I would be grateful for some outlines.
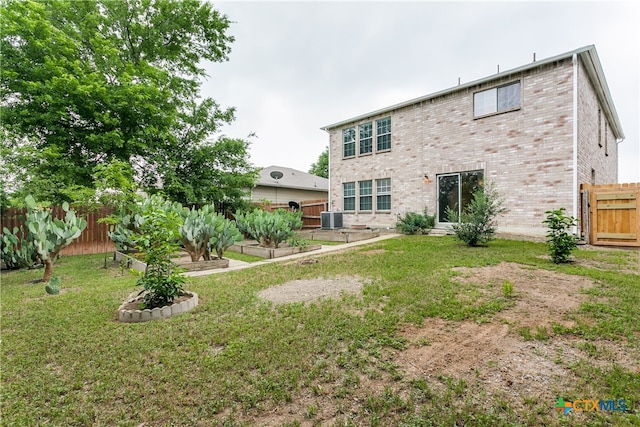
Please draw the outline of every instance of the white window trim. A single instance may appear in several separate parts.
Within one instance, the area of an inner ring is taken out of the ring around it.
[[[521,80],[518,80],[499,85],[474,92],[472,96],[472,108],[473,118],[476,119],[483,118],[506,113],[520,110],[522,108],[523,92],[523,85]],[[513,85],[517,85],[516,84],[520,85],[520,101],[518,106],[502,110],[498,109],[499,104],[498,93],[499,89]],[[493,91],[494,89],[496,92],[496,103],[495,105],[496,111],[494,111],[482,114],[476,115],[476,111],[475,107],[476,103],[476,95],[481,94],[485,92]]]
[[[375,121],[376,125],[375,134],[375,143],[376,153],[382,153],[391,151],[392,143],[391,139],[392,131],[392,123],[391,116],[387,116],[389,117],[384,117]],[[378,134],[378,122],[382,121],[385,120],[389,120],[389,132]],[[379,136],[385,136],[389,134],[389,148],[379,149],[378,140]]]
[[[355,127],[351,127],[349,128],[343,129],[342,134],[342,158],[345,159],[350,159],[356,157],[357,153],[357,137]],[[347,144],[353,144],[353,154],[351,155],[346,156],[345,153],[345,148]],[[347,132],[352,130],[353,132],[353,140],[348,142],[345,139]]]

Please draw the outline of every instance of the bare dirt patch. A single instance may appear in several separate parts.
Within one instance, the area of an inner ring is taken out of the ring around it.
[[[322,298],[338,298],[344,293],[348,293],[355,294],[360,293],[365,283],[362,278],[355,276],[338,276],[340,277],[297,280],[263,290],[258,293],[258,297],[262,298],[277,304],[281,304],[299,302],[310,302],[318,300]]]
[[[500,313],[497,317],[515,327],[544,328],[549,327],[553,323],[561,324],[568,327],[573,326],[573,322],[567,318],[570,313],[574,312],[586,298],[580,291],[593,287],[593,281],[581,276],[568,275],[545,270],[528,268],[512,263],[501,263],[497,265],[478,268],[453,268],[462,275],[456,279],[462,283],[471,283],[483,285],[482,291],[490,298],[501,293],[506,280],[513,285],[514,296],[517,301],[513,307]]]
[[[523,340],[515,335],[510,334],[508,326],[503,324],[478,324],[471,322],[454,323],[439,319],[430,319],[421,329],[408,328],[403,331],[404,335],[413,338],[420,337],[431,344],[426,346],[411,347],[397,354],[396,360],[405,373],[411,378],[427,378],[430,384],[444,386],[443,376],[464,380],[469,384],[477,382],[491,394],[510,400],[515,406],[523,404],[523,397],[539,397],[553,399],[558,386],[566,387],[570,385],[566,379],[565,368],[553,362],[558,350],[543,343]]]
[[[574,322],[566,316],[572,315],[586,297],[581,291],[594,285],[589,279],[542,270],[526,268],[517,264],[503,263],[496,266],[471,269],[456,268],[462,275],[457,279],[462,283],[482,284],[487,296],[502,291],[502,285],[506,279],[513,284],[515,305],[497,314],[491,323],[453,322],[440,319],[428,319],[421,327],[405,326],[401,333],[412,345],[396,354],[396,361],[409,378],[427,378],[444,387],[444,377],[451,377],[478,384],[494,396],[507,400],[516,408],[525,404],[525,398],[534,398],[552,401],[573,383],[574,377],[568,365],[579,360],[589,360],[596,365],[607,366],[616,363],[635,372],[640,372],[637,354],[630,354],[621,342],[590,341],[588,345],[599,350],[590,352],[584,350],[585,340],[565,337],[526,341],[517,331],[527,327],[532,333],[543,331],[552,335],[550,327],[553,323],[569,326]],[[605,358],[596,359],[594,354],[607,354]]]
[[[405,350],[390,350],[386,357],[396,364],[403,377],[400,382],[385,371],[372,378],[362,372],[358,374],[357,382],[349,396],[338,397],[343,379],[341,371],[335,367],[331,368],[335,380],[317,383],[310,389],[302,388],[290,403],[282,404],[267,404],[260,409],[246,413],[241,417],[256,425],[283,425],[296,420],[303,426],[344,424],[347,419],[356,425],[364,423],[362,407],[371,395],[381,395],[388,387],[407,399],[410,393],[410,382],[415,379],[426,379],[430,388],[441,392],[447,389],[449,379],[459,380],[486,392],[484,398],[494,405],[501,399],[507,402],[514,410],[529,414],[533,400],[550,406],[579,381],[569,366],[581,360],[600,367],[610,367],[614,363],[635,373],[640,373],[640,352],[629,348],[622,342],[591,340],[568,336],[553,336],[552,324],[572,325],[577,317],[576,310],[588,297],[581,291],[594,286],[593,282],[587,278],[531,268],[513,263],[502,263],[495,266],[476,268],[456,268],[460,285],[460,298],[476,303],[502,295],[502,286],[507,279],[513,286],[513,306],[494,315],[488,323],[446,321],[438,318],[428,319],[420,326],[404,325],[399,332],[409,343]],[[298,280],[260,291],[259,296],[276,304],[313,301],[322,298],[338,298],[343,292],[360,293],[365,283],[357,275],[307,280]],[[548,334],[546,340],[525,340],[519,331],[527,327],[533,334],[542,329]],[[476,300],[464,293],[478,290],[479,285],[481,296]]]

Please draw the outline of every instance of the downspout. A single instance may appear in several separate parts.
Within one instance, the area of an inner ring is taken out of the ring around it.
[[[573,55],[573,200],[572,215],[574,218],[578,218],[578,142],[578,60],[577,55],[575,52]],[[580,237],[580,228],[576,226],[572,226],[572,233],[579,237]]]
[[[331,135],[328,130],[325,129],[329,136],[328,151],[328,199],[327,210],[329,211],[333,211],[332,206],[332,198],[331,175]]]
[[[331,170],[331,134],[328,128],[320,128],[325,131],[329,137],[329,142],[327,147],[328,155],[328,182],[327,207],[327,211],[332,211],[332,203]]]

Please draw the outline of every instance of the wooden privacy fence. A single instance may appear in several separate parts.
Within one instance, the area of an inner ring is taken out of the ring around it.
[[[640,247],[640,211],[638,203],[640,196],[640,183],[626,183],[624,184],[615,184],[593,185],[581,184],[582,216],[583,220],[581,225],[582,233],[591,245],[630,246]]]
[[[84,217],[87,221],[87,226],[78,239],[74,240],[70,245],[61,251],[61,255],[65,256],[102,253],[111,252],[115,250],[114,244],[107,235],[109,224],[99,223],[98,220],[109,215],[112,212],[107,208],[103,207],[97,210],[90,210],[76,209],[76,215]],[[15,226],[19,227],[23,226],[26,232],[26,225],[24,222],[27,210],[26,208],[12,208],[2,211],[0,230],[5,227],[12,231]],[[50,212],[54,218],[64,218],[65,213],[61,207],[53,207]]]
[[[321,228],[321,212],[328,210],[328,201],[326,198],[321,200],[305,200],[300,202],[300,209],[303,213],[302,217],[303,223],[303,228]],[[262,206],[266,210],[271,211],[279,209],[285,209],[290,210],[288,203],[281,203],[277,204],[273,203],[273,204]]]
[[[108,234],[109,225],[98,221],[108,216],[111,212],[109,208],[103,207],[97,210],[76,209],[77,215],[84,217],[87,221],[87,226],[79,238],[75,240],[67,247],[61,251],[61,255],[65,256],[104,253],[112,252],[116,249]],[[300,202],[300,208],[303,213],[303,228],[321,228],[321,212],[328,210],[328,200],[324,200],[308,200]],[[27,208],[9,208],[1,212],[0,219],[0,232],[4,226],[13,231],[14,227],[23,226],[26,232],[26,225],[24,221],[27,212]],[[61,207],[52,207],[51,212],[53,217],[62,219],[65,213]],[[279,208],[290,209],[288,204],[274,204],[263,207],[267,210],[274,210]]]

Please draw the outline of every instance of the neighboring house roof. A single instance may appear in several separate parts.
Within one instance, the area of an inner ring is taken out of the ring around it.
[[[497,79],[520,73],[561,60],[569,58],[575,55],[581,58],[599,99],[603,109],[609,120],[611,128],[617,140],[621,140],[625,138],[601,65],[594,45],[590,45],[566,53],[545,59],[535,61],[529,64],[495,74],[487,77],[424,96],[393,105],[388,107],[322,127],[321,129],[326,131],[362,120],[372,116],[386,113],[431,99],[479,85]]]
[[[259,174],[259,178],[256,183],[256,186],[262,186],[286,188],[326,192],[328,191],[328,179],[290,168],[278,166],[269,166],[261,170]],[[276,179],[279,176],[277,172],[281,172],[282,176]]]

